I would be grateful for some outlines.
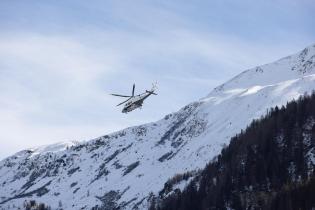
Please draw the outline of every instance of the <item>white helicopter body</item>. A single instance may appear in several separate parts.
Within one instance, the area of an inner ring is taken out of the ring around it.
[[[115,94],[110,94],[114,96],[124,97],[128,97],[128,99],[124,101],[117,105],[118,106],[125,104],[123,110],[122,108],[122,113],[127,113],[132,111],[138,108],[141,108],[145,99],[149,97],[151,95],[158,95],[154,92],[156,89],[156,84],[153,84],[153,86],[151,90],[149,91],[147,90],[143,93],[138,95],[134,95],[135,87],[135,83],[133,86],[132,95],[130,96]]]

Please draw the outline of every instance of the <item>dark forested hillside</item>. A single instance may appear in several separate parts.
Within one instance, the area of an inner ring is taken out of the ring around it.
[[[249,127],[238,135],[231,139],[230,145],[223,149],[221,153],[216,160],[208,164],[204,170],[188,185],[184,191],[178,191],[166,197],[161,196],[152,202],[151,209],[177,210],[220,209],[312,209],[315,205],[315,182],[314,178],[315,158],[315,93],[310,96],[305,96],[296,101],[290,102],[285,107],[279,108],[277,107],[269,111],[267,115],[261,119],[253,121]]]

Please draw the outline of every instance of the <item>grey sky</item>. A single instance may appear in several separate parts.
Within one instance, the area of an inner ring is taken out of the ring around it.
[[[181,107],[208,94],[214,87],[246,69],[272,61],[295,52],[314,43],[315,1],[272,0],[268,1],[221,1],[60,1],[20,1],[2,0],[0,4],[0,140],[0,159],[22,149],[34,146],[69,140],[85,140],[127,127],[160,119],[167,113],[176,111]],[[122,100],[107,95],[112,92],[128,94],[134,81],[138,92],[151,87],[151,83],[158,81],[158,96],[149,98],[142,109],[126,115],[120,112],[121,108],[114,107]]]

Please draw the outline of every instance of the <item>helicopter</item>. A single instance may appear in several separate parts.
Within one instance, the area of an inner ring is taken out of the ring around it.
[[[141,108],[145,99],[146,99],[151,95],[158,95],[154,92],[157,88],[156,83],[154,84],[152,84],[152,86],[151,90],[147,90],[143,93],[138,95],[134,95],[135,89],[135,84],[133,84],[131,96],[116,94],[111,94],[109,95],[115,96],[128,98],[128,99],[118,104],[117,106],[119,106],[123,104],[125,104],[123,110],[122,108],[122,113],[127,113],[132,111],[138,108]]]

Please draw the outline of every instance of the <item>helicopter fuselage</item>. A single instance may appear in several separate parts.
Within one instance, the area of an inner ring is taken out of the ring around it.
[[[123,109],[122,112],[123,113],[127,113],[132,111],[138,108],[141,108],[143,104],[143,101],[152,94],[150,93],[143,93],[145,94],[137,95],[132,98],[125,104]]]

